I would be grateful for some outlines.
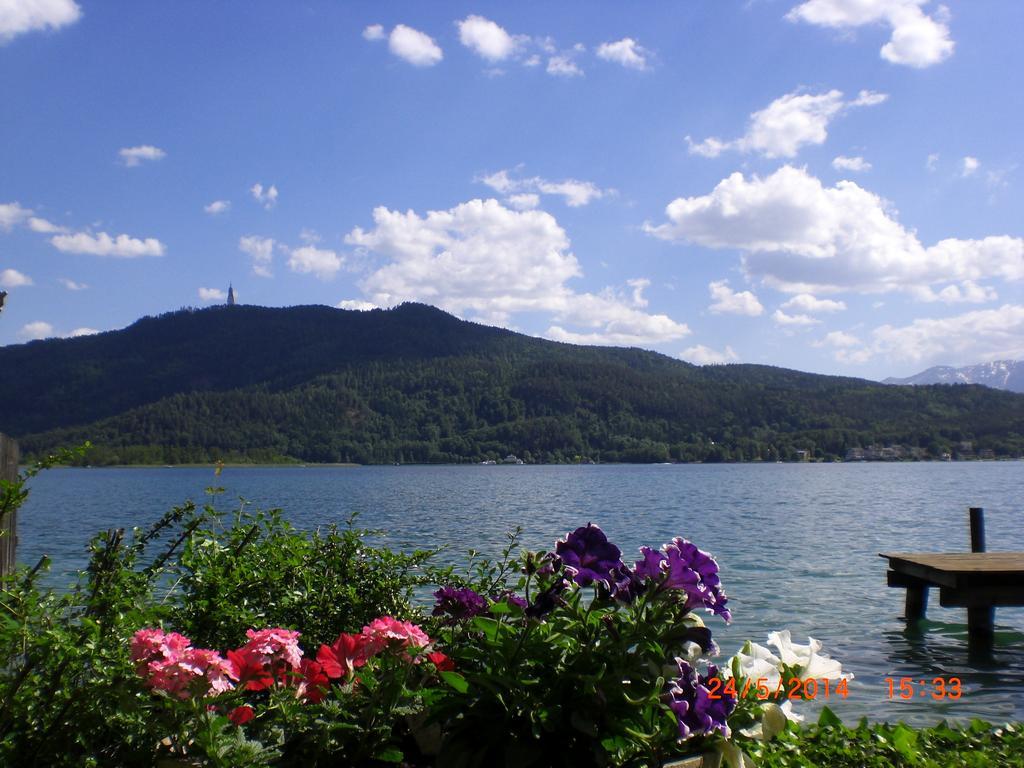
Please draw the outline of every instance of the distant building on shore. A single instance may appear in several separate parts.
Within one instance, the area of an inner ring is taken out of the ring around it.
[[[235,295],[233,291],[233,286],[229,283],[229,291],[228,291],[226,304],[229,306],[235,306],[236,302]]]

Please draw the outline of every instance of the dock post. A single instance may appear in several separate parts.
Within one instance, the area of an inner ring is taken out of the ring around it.
[[[927,584],[923,583],[914,584],[906,586],[905,619],[909,625],[925,619],[927,610],[929,588]]]
[[[990,648],[994,639],[994,621],[995,607],[991,605],[972,605],[967,607],[968,621],[968,633],[969,643],[981,648]],[[983,508],[969,507],[971,548],[972,553],[986,552]]]
[[[0,508],[0,579],[5,578],[14,571],[16,560],[17,530],[16,510],[12,510],[5,514]],[[12,482],[17,481],[19,456],[17,443],[0,432],[0,479]]]
[[[971,553],[986,552],[983,508],[969,507],[970,523]]]

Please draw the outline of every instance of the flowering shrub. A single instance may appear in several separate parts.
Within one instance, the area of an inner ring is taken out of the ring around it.
[[[138,629],[131,642],[131,655],[144,686],[167,700],[174,738],[163,741],[169,756],[196,757],[196,746],[215,741],[229,723],[236,727],[248,726],[257,735],[268,735],[290,725],[281,756],[287,761],[300,763],[321,758],[352,761],[385,760],[402,755],[401,740],[408,735],[402,715],[418,712],[417,703],[437,673],[450,673],[455,664],[441,652],[432,650],[432,641],[419,626],[384,615],[372,621],[357,635],[342,633],[332,645],[320,645],[316,662],[304,657],[297,631],[275,628],[247,631],[248,643],[226,653],[226,660],[214,651],[192,648],[188,637],[154,628]],[[358,713],[358,718],[336,722],[332,739],[323,740],[324,733],[309,733],[309,722],[317,717],[304,716],[295,705],[324,705],[336,715]],[[370,727],[375,719],[381,722],[377,728]],[[390,688],[390,696],[378,695]]]
[[[485,563],[467,585],[437,591],[438,630],[465,683],[450,689],[432,714],[445,733],[436,765],[445,766],[492,763],[511,765],[656,765],[674,755],[712,749],[731,735],[728,718],[736,703],[735,696],[710,697],[708,681],[721,675],[706,659],[718,650],[699,612],[731,619],[715,560],[686,539],[676,538],[657,551],[644,547],[632,565],[623,560],[621,551],[597,525],[587,524],[564,536],[550,552],[525,553],[517,562],[511,559],[513,540],[497,568]]]

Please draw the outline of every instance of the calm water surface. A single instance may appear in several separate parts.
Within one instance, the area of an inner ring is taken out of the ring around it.
[[[788,627],[800,643],[810,634],[856,675],[847,699],[828,702],[844,719],[871,718],[926,724],[945,719],[1024,720],[1024,608],[998,609],[995,653],[988,660],[967,657],[965,609],[943,609],[933,593],[926,632],[908,635],[901,622],[903,590],[885,588],[885,561],[877,556],[882,551],[968,551],[967,507],[985,507],[988,549],[1024,550],[1024,462],[986,463],[612,466],[505,466],[227,469],[218,480],[209,469],[65,469],[48,471],[34,480],[32,494],[19,518],[19,559],[33,563],[43,552],[53,556],[57,579],[83,565],[85,541],[99,528],[144,525],[189,497],[201,503],[205,486],[217,483],[228,489],[220,504],[241,497],[260,507],[282,507],[297,526],[309,528],[343,520],[358,511],[362,526],[388,529],[391,546],[407,548],[448,544],[450,559],[471,548],[493,554],[505,543],[505,532],[520,524],[525,547],[548,547],[568,530],[592,520],[629,555],[643,544],[655,546],[683,534],[717,556],[734,617],[731,626],[709,619],[724,654],[732,654],[747,637],[764,643],[769,631]],[[960,676],[966,693],[959,701],[888,700],[885,677]]]

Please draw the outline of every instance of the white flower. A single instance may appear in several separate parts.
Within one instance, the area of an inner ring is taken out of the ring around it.
[[[738,662],[738,668],[739,676],[756,682],[762,680],[769,689],[774,690],[780,686],[781,680],[782,661],[764,646],[748,641],[734,657]],[[731,659],[722,672],[732,674],[733,663]]]
[[[777,648],[783,664],[795,668],[797,675],[803,679],[850,680],[855,676],[851,673],[842,673],[841,663],[821,653],[821,642],[809,636],[807,646],[793,643],[789,630],[769,633],[768,642]]]

